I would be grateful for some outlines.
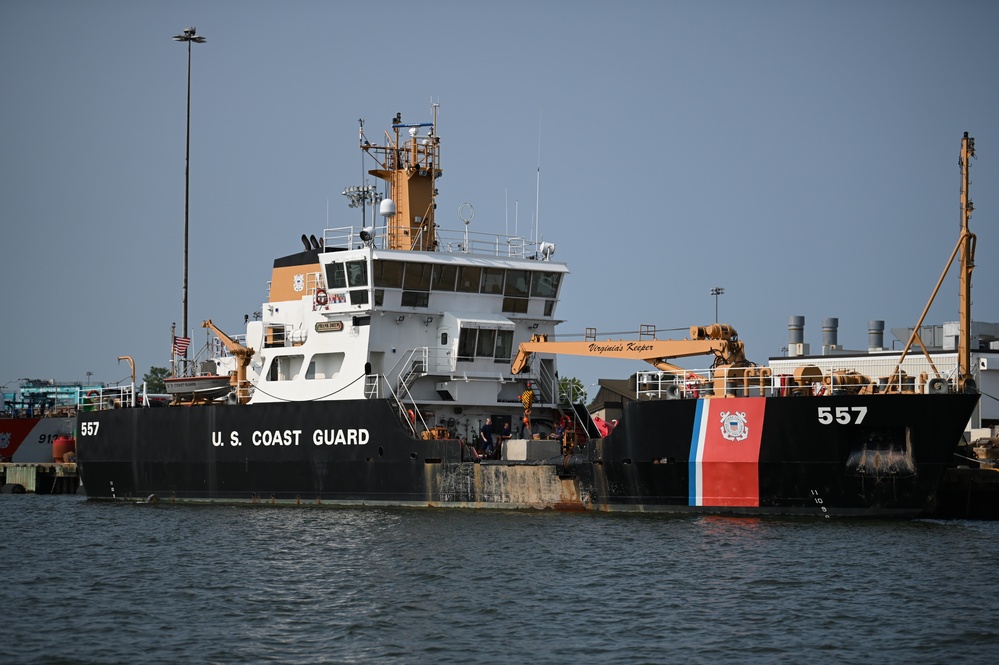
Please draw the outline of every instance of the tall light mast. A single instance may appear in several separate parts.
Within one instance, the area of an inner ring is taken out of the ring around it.
[[[191,52],[193,43],[206,43],[205,37],[197,35],[196,28],[190,27],[180,34],[173,36],[173,41],[186,42],[188,47],[187,98],[187,129],[185,167],[185,207],[184,230],[184,259],[183,282],[183,325],[181,337],[187,337],[190,333],[188,326],[188,260],[189,232],[189,167],[190,145],[190,112],[191,90]],[[186,347],[183,356],[186,360],[187,354]]]

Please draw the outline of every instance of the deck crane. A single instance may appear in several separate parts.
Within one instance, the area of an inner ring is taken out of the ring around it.
[[[687,381],[694,380],[699,384],[705,386],[712,382],[716,396],[730,394],[728,381],[734,380],[755,383],[765,375],[765,368],[757,369],[755,365],[746,359],[743,342],[739,341],[737,331],[730,325],[717,323],[706,326],[690,326],[690,338],[682,340],[660,340],[654,339],[565,342],[549,341],[546,334],[534,334],[530,341],[521,343],[511,368],[512,374],[520,374],[534,353],[547,353],[625,359],[642,360],[665,372],[675,374]],[[713,354],[714,377],[710,379],[673,364],[669,359]]]
[[[220,340],[231,354],[237,359],[237,371],[231,378],[231,383],[237,395],[239,402],[244,404],[249,401],[249,394],[242,388],[246,385],[247,373],[247,368],[254,353],[253,349],[247,347],[234,340],[214,325],[210,319],[202,322],[202,327],[210,329]]]

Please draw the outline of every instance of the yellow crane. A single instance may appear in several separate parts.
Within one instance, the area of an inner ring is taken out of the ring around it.
[[[646,362],[660,370],[671,373],[706,384],[709,379],[671,363],[669,359],[703,355],[714,355],[713,367],[717,370],[714,377],[715,394],[726,394],[725,386],[728,379],[748,380],[759,375],[755,371],[755,366],[746,360],[743,342],[739,341],[737,331],[731,325],[715,323],[708,326],[691,326],[690,339],[678,340],[662,340],[652,339],[567,342],[548,341],[547,335],[533,335],[530,341],[521,343],[511,368],[512,374],[518,374],[523,370],[534,353],[545,353],[639,360]]]
[[[227,349],[237,360],[237,369],[231,380],[231,384],[236,391],[240,403],[245,403],[249,401],[249,395],[245,389],[247,377],[247,368],[254,353],[254,350],[243,345],[231,338],[215,326],[211,320],[205,320],[202,324],[202,328],[208,328],[217,336]]]

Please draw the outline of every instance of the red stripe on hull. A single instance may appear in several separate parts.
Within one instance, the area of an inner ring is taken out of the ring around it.
[[[755,507],[760,505],[759,479],[759,457],[766,402],[765,398],[707,399],[704,416],[707,420],[699,457],[701,479],[700,506],[748,506]]]

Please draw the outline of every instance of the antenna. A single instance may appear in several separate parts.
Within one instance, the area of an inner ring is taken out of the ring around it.
[[[364,135],[364,119],[359,117],[359,146],[361,147],[360,154],[360,165],[362,186],[367,185],[367,181],[364,166],[364,158],[367,153],[363,148],[367,142]],[[364,228],[366,223],[364,207],[362,205],[362,228]]]
[[[539,108],[539,127],[538,150],[537,180],[536,189],[535,227],[535,241],[540,242],[540,175],[541,153],[541,111]]]
[[[475,212],[473,207],[470,203],[466,202],[459,206],[458,215],[464,224],[464,243],[462,249],[464,253],[469,253],[469,232],[468,227],[473,218]]]

